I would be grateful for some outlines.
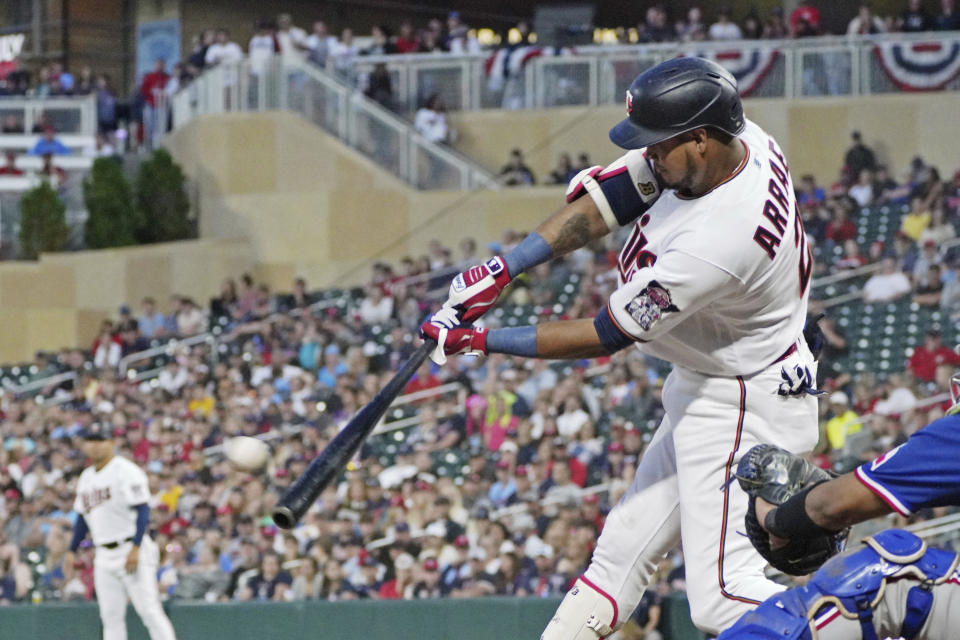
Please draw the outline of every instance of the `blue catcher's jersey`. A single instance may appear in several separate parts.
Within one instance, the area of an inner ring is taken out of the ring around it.
[[[885,453],[872,462],[864,464],[855,470],[856,477],[894,510],[903,515],[909,515],[921,508],[939,506],[960,505],[960,415],[952,415],[937,420],[916,432],[903,444]]]

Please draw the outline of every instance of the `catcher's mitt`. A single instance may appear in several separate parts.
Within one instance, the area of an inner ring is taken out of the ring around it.
[[[849,530],[805,539],[792,539],[784,546],[773,550],[770,545],[769,534],[757,520],[753,498],[760,497],[773,504],[780,505],[797,493],[831,478],[829,473],[811,464],[802,458],[773,445],[756,445],[750,449],[738,464],[736,477],[741,487],[750,497],[745,523],[747,535],[758,552],[775,568],[790,575],[806,575],[816,570],[827,560],[843,550]]]

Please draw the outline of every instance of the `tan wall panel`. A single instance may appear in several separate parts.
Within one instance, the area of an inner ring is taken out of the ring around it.
[[[29,323],[27,315],[22,309],[13,309],[5,308],[0,310],[0,321],[4,330],[0,332],[0,357],[4,363],[14,363],[26,361],[31,355],[27,346],[27,327]]]
[[[905,171],[911,158],[919,154],[946,174],[959,166],[960,127],[956,127],[956,115],[960,110],[960,96],[956,92],[918,95],[883,95],[854,98],[816,98],[790,101],[767,99],[745,100],[745,113],[777,138],[787,154],[794,174],[813,173],[822,182],[833,181],[840,169],[845,151],[850,145],[850,131],[860,129],[868,145],[874,146],[879,156],[899,176]],[[588,150],[594,163],[605,163],[619,152],[607,137],[609,127],[623,117],[623,108],[619,106],[593,108],[588,117],[578,117],[583,111],[569,108],[534,111],[482,111],[452,115],[452,125],[460,131],[460,145],[467,154],[494,169],[499,169],[511,148],[518,147],[526,152],[532,168],[539,178],[551,169],[560,150],[575,153],[581,149]]]

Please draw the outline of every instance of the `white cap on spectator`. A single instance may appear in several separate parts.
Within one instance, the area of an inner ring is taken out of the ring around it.
[[[410,554],[406,553],[402,553],[395,559],[394,563],[395,569],[409,569],[413,567],[415,563],[414,558]]]
[[[500,545],[499,550],[499,554],[512,553],[516,553],[517,549],[511,540],[506,540]]]
[[[499,447],[498,451],[510,451],[515,454],[518,452],[518,448],[517,444],[511,441],[504,441]]]
[[[837,391],[832,393],[829,400],[830,404],[837,404],[848,405],[849,401],[848,397],[843,391]]]
[[[427,526],[425,530],[425,535],[430,536],[434,536],[443,538],[447,534],[446,527],[444,523],[440,521],[434,521]]]
[[[472,560],[476,559],[477,560],[485,561],[487,556],[487,555],[484,549],[480,547],[474,547],[470,549],[468,554],[468,558]]]

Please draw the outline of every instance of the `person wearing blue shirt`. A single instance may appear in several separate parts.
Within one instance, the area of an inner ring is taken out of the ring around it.
[[[42,138],[36,143],[29,153],[32,155],[40,156],[49,154],[54,155],[71,155],[70,149],[61,142],[55,138],[55,133],[53,129],[48,127],[44,130]]]

